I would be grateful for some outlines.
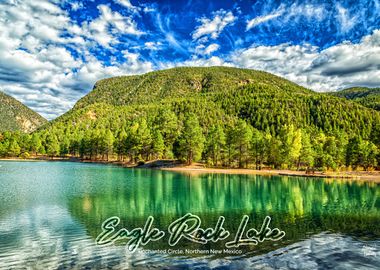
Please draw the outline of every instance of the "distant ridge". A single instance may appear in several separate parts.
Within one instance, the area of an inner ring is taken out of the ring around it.
[[[350,100],[352,100],[364,106],[380,111],[380,88],[357,87],[356,87],[351,87],[353,88],[349,88],[336,92],[329,93],[332,95]]]
[[[0,91],[0,132],[9,131],[20,131],[29,133],[35,130],[42,125],[48,121],[43,117],[12,97]]]

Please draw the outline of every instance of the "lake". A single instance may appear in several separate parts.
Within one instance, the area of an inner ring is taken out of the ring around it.
[[[375,269],[380,265],[380,188],[378,184],[372,183],[327,179],[293,177],[210,174],[191,175],[165,171],[140,169],[129,169],[108,165],[61,162],[30,162],[0,161],[0,269],[20,269],[24,268],[41,269],[144,269],[149,268],[166,269]],[[247,228],[259,229],[267,215],[271,218],[270,227],[282,230],[287,234],[278,241],[267,240],[261,243],[229,249],[225,247],[226,240],[199,244],[183,238],[174,246],[169,246],[167,228],[173,221],[189,213],[199,216],[203,228],[214,227],[221,215],[225,218],[224,228],[231,233],[229,240],[233,240],[244,214],[249,217]],[[141,245],[134,253],[127,249],[127,240],[120,240],[108,246],[96,245],[96,238],[102,231],[102,224],[107,218],[118,216],[121,222],[118,228],[132,228],[143,227],[149,215],[154,217],[153,227],[166,231],[166,236],[157,241],[152,241],[145,246]]]

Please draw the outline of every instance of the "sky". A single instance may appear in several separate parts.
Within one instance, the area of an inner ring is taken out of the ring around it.
[[[263,70],[281,76],[315,91],[334,91],[353,86],[380,87],[380,0],[354,1],[235,1],[228,0],[168,1],[120,0],[103,1],[43,0],[0,0],[0,90],[16,98],[48,119],[53,119],[71,109],[75,102],[92,90],[94,83],[100,79],[114,76],[138,74],[179,66],[230,66]]]

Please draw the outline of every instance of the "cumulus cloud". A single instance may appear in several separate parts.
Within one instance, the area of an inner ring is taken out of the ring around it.
[[[217,39],[226,26],[227,26],[233,23],[236,19],[236,18],[231,11],[226,11],[222,9],[220,10],[212,13],[213,17],[212,19],[205,17],[198,19],[198,20],[201,24],[196,28],[192,35],[193,39],[198,39],[204,37],[210,37],[213,39]]]
[[[200,59],[195,58],[190,60],[185,61],[181,63],[176,64],[176,66],[219,66],[233,66],[233,64],[228,62],[227,62],[221,58],[216,56],[213,56],[209,58],[198,58]]]
[[[195,56],[190,59],[185,61],[177,62],[160,63],[159,65],[159,69],[166,69],[176,67],[188,66],[191,67],[202,67],[221,66],[229,66],[231,67],[236,66],[233,63],[226,61],[220,57],[214,56],[207,58],[202,57],[200,58]]]
[[[63,78],[61,79],[63,87],[75,90],[80,91],[84,94],[90,89],[98,79],[115,76],[137,74],[143,73],[153,70],[151,62],[145,62],[140,60],[137,54],[130,53],[127,51],[123,51],[124,61],[119,62],[115,65],[107,66],[102,63],[94,57],[90,56],[82,66],[76,71],[63,76]]]
[[[196,53],[200,55],[209,55],[218,50],[219,50],[220,46],[219,44],[215,43],[214,43],[207,46],[206,46],[203,44],[198,45],[196,48]]]
[[[337,37],[350,39],[358,26],[363,25],[366,12],[343,8],[343,4],[328,5],[324,3],[309,2],[284,4],[279,7],[271,3],[262,8],[258,16],[250,17],[248,21],[238,20],[232,11],[223,9],[213,12],[211,16],[198,19],[196,28],[187,29],[177,25],[177,15],[163,13],[157,4],[140,4],[134,7],[129,0],[114,0],[117,4],[99,4],[91,15],[78,21],[71,17],[73,11],[81,9],[83,5],[70,0],[64,2],[68,10],[63,10],[61,0],[25,0],[21,1],[5,0],[0,2],[0,88],[43,115],[51,119],[69,110],[79,98],[89,92],[97,80],[113,76],[144,73],[152,70],[180,66],[233,66],[264,70],[284,77],[309,88],[319,91],[329,91],[356,85],[373,86],[380,86],[380,30],[373,31],[370,35],[337,44],[321,42],[321,47],[304,42],[300,39],[290,39],[288,43],[283,43],[287,39],[270,39],[272,46],[265,45],[268,37],[263,28],[258,27],[258,39],[253,39],[249,32],[243,32],[264,23],[288,32],[292,25],[309,24],[317,23],[320,30],[325,21],[334,21],[333,30],[338,29]],[[369,14],[368,25],[365,29],[373,29],[377,23],[376,11],[380,10],[379,1],[372,1],[373,14]],[[151,23],[150,27],[140,28],[139,24],[145,15]],[[234,12],[240,16],[242,13],[237,7]],[[217,41],[222,33],[228,33],[222,39]],[[304,39],[312,43],[315,39]],[[239,29],[243,36],[236,34]]]
[[[105,5],[99,5],[98,8],[100,12],[100,16],[96,19],[91,21],[90,23],[85,23],[83,27],[86,35],[87,36],[91,37],[104,47],[109,47],[111,43],[115,43],[117,40],[116,36],[122,34],[126,34],[139,36],[144,33],[138,29],[136,24],[134,20],[130,17],[125,17],[118,12],[113,12],[109,6]]]
[[[243,49],[236,51],[231,55],[230,60],[234,65],[248,68],[264,70],[285,77],[290,80],[317,91],[331,91],[351,86],[360,85],[372,87],[380,85],[380,30],[376,30],[370,35],[363,37],[359,43],[355,44],[347,41],[323,50],[317,47],[308,44],[300,45],[282,44],[274,46],[255,46],[247,49]]]
[[[62,10],[59,6],[44,0],[36,1],[26,0],[22,2],[7,1],[0,3],[0,87],[6,92],[49,119],[53,118],[69,110],[80,97],[90,90],[96,81],[102,78],[125,74],[133,74],[142,73],[152,70],[152,64],[140,59],[139,55],[125,52],[123,60],[107,65],[93,56],[89,49],[94,45],[91,40],[108,47],[114,43],[118,42],[117,36],[122,34],[133,35],[142,35],[131,17],[124,17],[120,13],[112,11],[108,5],[98,5],[99,16],[91,21],[85,22],[80,25],[72,22],[66,11]]]

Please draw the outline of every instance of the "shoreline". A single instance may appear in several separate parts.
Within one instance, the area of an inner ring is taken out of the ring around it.
[[[197,167],[187,166],[167,168],[160,168],[160,170],[169,171],[192,174],[205,174],[209,173],[230,174],[258,175],[267,176],[289,176],[311,178],[315,178],[336,179],[345,180],[364,181],[369,182],[380,183],[380,171],[372,172],[329,172],[325,173],[317,171],[313,174],[305,174],[305,171],[285,170],[279,170],[275,169],[269,170],[239,169],[230,168],[232,169],[216,168]]]
[[[320,178],[339,179],[380,183],[380,171],[354,171],[332,172],[325,172],[317,171],[313,174],[306,174],[305,171],[270,169],[257,170],[253,169],[225,168],[209,168],[200,163],[196,163],[192,165],[185,165],[182,163],[170,160],[163,160],[147,162],[145,165],[140,166],[127,164],[123,162],[117,161],[87,160],[82,160],[78,158],[54,158],[52,159],[44,157],[38,158],[0,158],[0,161],[39,162],[39,161],[52,162],[65,162],[88,163],[119,166],[125,168],[148,169],[178,172],[192,175],[207,174],[211,173],[226,174],[254,175],[271,176],[288,176],[312,178]]]

